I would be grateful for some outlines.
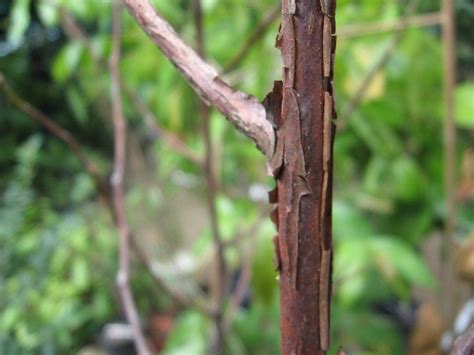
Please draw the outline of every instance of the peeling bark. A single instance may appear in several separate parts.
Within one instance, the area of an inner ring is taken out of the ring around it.
[[[276,179],[277,186],[270,194],[270,202],[278,204],[270,216],[277,226],[278,235],[274,240],[278,271],[280,275],[281,343],[282,354],[324,354],[329,347],[330,337],[329,329],[331,288],[332,250],[331,205],[332,197],[332,155],[335,127],[332,121],[335,117],[332,83],[335,42],[334,1],[326,0],[282,0],[282,25],[275,44],[281,49],[283,61],[283,82],[276,82],[273,90],[264,101],[268,118],[274,126],[277,138],[274,157],[268,162],[269,170]]]

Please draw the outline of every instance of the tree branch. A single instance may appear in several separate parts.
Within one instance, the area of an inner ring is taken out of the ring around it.
[[[112,117],[114,129],[114,163],[113,172],[111,180],[112,185],[113,201],[120,237],[119,250],[119,268],[117,276],[117,282],[125,314],[128,322],[132,328],[134,342],[137,352],[141,355],[151,354],[142,331],[138,314],[129,283],[129,243],[130,233],[127,221],[124,200],[124,196],[123,179],[125,171],[125,165],[126,151],[125,147],[126,137],[126,124],[123,115],[120,91],[120,73],[119,69],[120,57],[121,27],[121,14],[122,6],[120,0],[115,0],[112,5],[113,18],[112,41],[112,52],[110,60],[112,112]]]
[[[264,106],[258,102],[256,98],[239,91],[234,90],[219,77],[216,70],[202,59],[193,49],[186,45],[173,29],[156,11],[148,0],[124,0],[130,13],[142,28],[175,66],[198,94],[208,105],[213,105],[239,129],[256,143],[259,148],[268,158],[272,158],[275,142],[275,135],[272,125],[266,118]]]
[[[216,251],[215,258],[215,282],[211,283],[211,290],[214,302],[214,312],[213,316],[215,325],[215,334],[211,339],[210,351],[214,354],[221,354],[224,352],[225,340],[225,331],[223,323],[223,314],[227,290],[227,266],[224,251],[224,246],[219,226],[218,215],[216,204],[217,186],[216,174],[214,164],[214,149],[211,135],[210,124],[210,114],[209,107],[200,101],[200,111],[203,122],[203,133],[205,145],[205,151],[204,172],[207,185],[207,207],[209,215],[212,235],[214,247]],[[200,0],[193,0],[193,12],[196,32],[197,46],[198,53],[203,59],[205,56],[205,39],[203,29],[202,9]]]
[[[460,296],[455,287],[449,287],[449,285],[453,285],[454,256],[456,220],[456,131],[454,119],[454,93],[456,82],[456,58],[454,16],[454,0],[442,0],[442,37],[444,69],[444,85],[443,90],[445,110],[444,111],[443,128],[444,172],[444,186],[445,212],[444,223],[445,238],[443,238],[441,252],[441,260],[443,267],[443,284],[447,287],[443,287],[443,308],[445,315],[450,322],[455,318],[457,299]]]
[[[224,328],[227,332],[231,327],[236,315],[241,304],[246,295],[251,280],[252,270],[252,258],[253,254],[251,250],[245,250],[244,246],[242,249],[242,260],[240,274],[231,298],[229,303],[229,307],[227,311],[226,315],[224,319]]]
[[[456,132],[454,120],[454,92],[456,80],[456,63],[455,36],[453,6],[453,0],[444,0],[442,13],[443,17],[443,40],[444,72],[444,93],[445,109],[444,130],[445,176],[446,219],[445,217],[446,231],[450,247],[454,241],[452,240],[455,226],[455,181],[456,159]]]

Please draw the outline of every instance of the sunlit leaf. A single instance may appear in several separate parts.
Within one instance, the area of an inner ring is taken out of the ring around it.
[[[457,86],[455,92],[455,116],[456,124],[460,127],[465,128],[474,129],[474,82],[467,82]]]
[[[13,6],[11,10],[10,19],[10,25],[8,28],[7,37],[10,42],[14,45],[18,45],[22,40],[25,33],[30,23],[30,0],[15,0]]]
[[[37,8],[38,14],[42,22],[45,26],[51,26],[56,24],[58,20],[58,7],[53,4],[50,0],[41,0],[37,2]]]
[[[52,67],[52,73],[55,80],[61,83],[67,80],[74,72],[78,65],[82,55],[83,51],[83,46],[81,42],[77,41],[71,41],[63,47],[59,53],[54,60]]]

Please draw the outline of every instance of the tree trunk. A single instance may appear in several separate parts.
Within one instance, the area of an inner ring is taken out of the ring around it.
[[[324,0],[282,0],[282,26],[277,38],[277,47],[281,49],[283,60],[283,82],[276,82],[272,93],[268,95],[264,103],[267,113],[275,128],[277,137],[274,157],[269,164],[277,183],[275,190],[270,193],[270,202],[278,204],[272,214],[272,220],[277,224],[278,236],[274,239],[280,287],[281,329],[281,354],[324,354],[329,346],[329,311],[331,292],[331,270],[332,248],[331,233],[332,167],[332,148],[335,130],[332,120],[335,116],[332,89],[332,64],[335,40],[334,5]]]

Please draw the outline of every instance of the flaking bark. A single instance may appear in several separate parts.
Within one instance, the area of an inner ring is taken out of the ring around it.
[[[282,24],[277,39],[277,47],[281,49],[283,60],[283,82],[276,82],[273,90],[264,101],[268,118],[275,128],[277,137],[274,157],[269,162],[269,169],[276,179],[277,186],[270,194],[270,202],[278,204],[270,216],[277,226],[278,236],[274,239],[277,269],[280,275],[281,343],[281,354],[324,354],[329,347],[329,312],[331,292],[332,239],[331,216],[332,184],[332,153],[335,127],[332,121],[335,116],[332,85],[333,65],[335,43],[334,2],[326,0],[282,0]]]

